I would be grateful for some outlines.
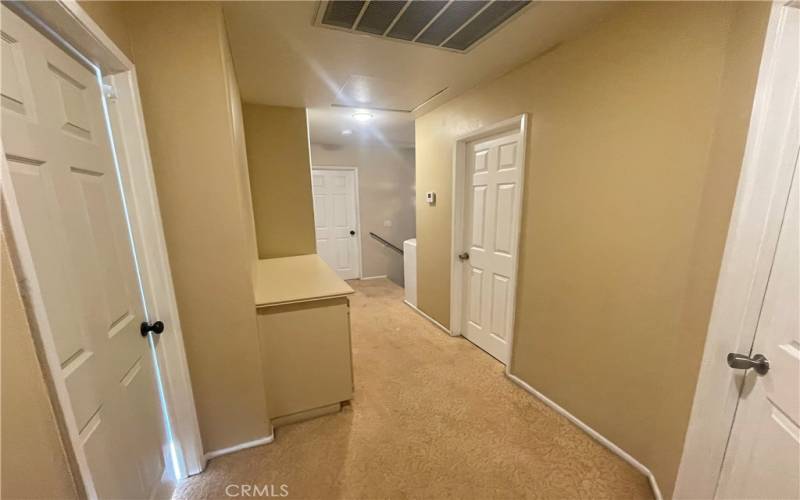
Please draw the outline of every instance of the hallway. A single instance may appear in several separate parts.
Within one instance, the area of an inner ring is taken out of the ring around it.
[[[500,364],[462,338],[450,338],[402,303],[403,289],[384,279],[349,282],[357,293],[350,299],[356,397],[341,413],[276,429],[275,443],[210,460],[205,472],[181,483],[173,499],[224,498],[226,485],[274,486],[277,495],[282,484],[287,484],[290,498],[652,498],[646,478],[573,425],[507,379]]]

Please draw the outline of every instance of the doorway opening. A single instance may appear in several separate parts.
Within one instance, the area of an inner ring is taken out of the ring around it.
[[[333,106],[329,108],[312,108],[307,111],[312,176],[312,185],[317,253],[344,279],[387,279],[400,286],[413,285],[417,281],[404,278],[408,271],[415,268],[414,255],[404,252],[405,241],[415,240],[415,186],[414,117],[408,112]]]
[[[453,335],[462,335],[505,365],[509,364],[511,356],[517,277],[520,227],[525,167],[526,115],[519,116],[482,129],[457,140],[455,147],[451,268],[451,331]]]

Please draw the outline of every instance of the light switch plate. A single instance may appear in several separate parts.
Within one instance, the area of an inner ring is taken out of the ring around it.
[[[435,205],[436,199],[436,193],[434,192],[427,192],[426,195],[426,200],[429,205]]]

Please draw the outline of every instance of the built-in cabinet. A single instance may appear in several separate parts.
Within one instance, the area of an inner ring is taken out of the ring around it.
[[[317,254],[261,260],[256,264],[255,291],[259,337],[268,412],[274,427],[340,410],[342,402],[350,400],[353,394],[353,382],[350,334],[349,295],[354,292]]]

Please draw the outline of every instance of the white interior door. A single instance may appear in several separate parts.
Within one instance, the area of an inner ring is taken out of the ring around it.
[[[126,221],[102,105],[102,95],[96,75],[2,6],[2,142],[10,179],[3,179],[3,194],[19,213],[23,234],[14,234],[29,264],[23,277],[23,289],[40,291],[32,296],[35,317],[88,494],[104,498],[147,498],[158,484],[164,469],[162,456],[163,430],[151,349],[139,331],[144,314]]]
[[[800,219],[798,215],[798,174],[796,166],[794,178],[756,331],[756,336],[750,355],[763,354],[769,362],[769,369],[762,377],[753,370],[747,370],[724,461],[717,494],[717,498],[757,498],[784,499],[800,497],[800,283],[800,244]]]
[[[354,169],[332,169],[314,168],[312,172],[312,186],[314,206],[317,252],[337,273],[343,279],[358,279],[360,275],[360,242],[357,212],[357,196],[356,175]]]
[[[520,185],[522,181],[522,155],[519,132],[515,131],[499,137],[468,143],[466,147],[466,190],[464,198],[464,241],[462,247],[468,250],[460,256],[463,266],[462,335],[503,363],[508,363],[515,291],[515,264],[518,245],[518,222],[520,206]]]

